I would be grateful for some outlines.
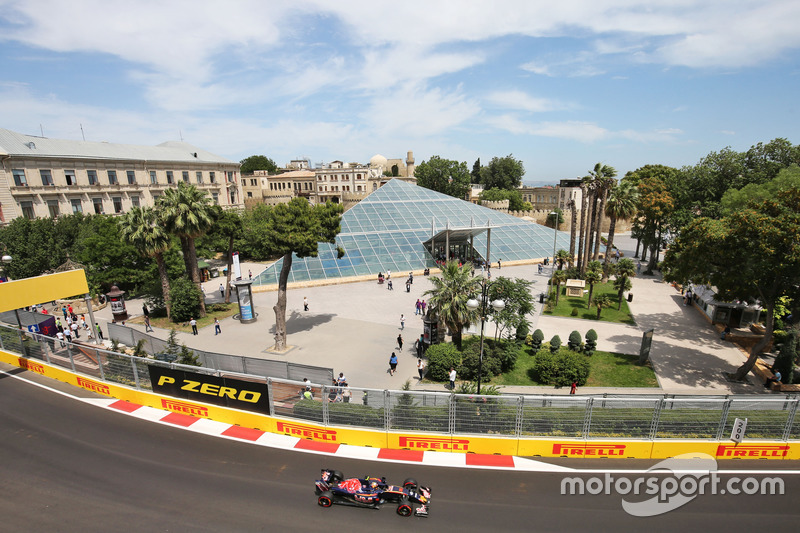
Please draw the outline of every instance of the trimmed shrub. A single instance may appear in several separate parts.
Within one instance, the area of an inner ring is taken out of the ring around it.
[[[575,380],[579,386],[585,385],[589,375],[590,365],[588,360],[580,354],[569,350],[560,350],[556,353],[543,349],[536,353],[533,368],[537,381],[557,386],[568,386]]]
[[[575,317],[576,315],[577,317],[579,312],[577,307],[573,307],[571,312],[571,316]]]
[[[515,336],[516,340],[521,342],[525,341],[529,333],[529,327],[527,323],[522,323],[516,330]]]
[[[545,349],[542,349],[535,354],[532,369],[533,370],[537,380],[542,383],[554,384],[558,373],[558,365],[556,360],[557,356],[549,350]]]
[[[575,351],[580,351],[582,342],[580,333],[576,330],[571,332],[569,336],[568,342],[568,346],[570,350]]]
[[[461,366],[461,354],[453,344],[447,343],[440,343],[430,346],[426,352],[428,359],[428,369],[427,378],[436,381],[447,381],[449,376],[450,367],[457,368]]]
[[[534,352],[538,352],[544,339],[544,333],[538,328],[533,334],[532,339],[531,346]]]
[[[555,353],[556,352],[561,348],[561,344],[562,342],[559,336],[557,335],[556,335],[551,339],[550,344],[550,348],[551,352]]]
[[[173,322],[188,322],[191,318],[199,316],[201,293],[194,283],[188,280],[181,278],[172,282],[170,287],[171,313],[171,318]]]
[[[585,347],[585,351],[586,355],[591,356],[596,349],[597,345],[597,339],[598,337],[596,331],[591,329],[586,333],[585,340],[586,340]]]

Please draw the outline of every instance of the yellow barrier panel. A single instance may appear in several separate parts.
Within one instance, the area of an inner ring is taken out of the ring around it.
[[[800,459],[800,442],[768,441],[749,441],[739,444],[727,441],[717,442],[705,440],[659,440],[653,441],[552,439],[473,436],[399,433],[336,427],[326,427],[303,421],[273,418],[266,415],[157,395],[151,392],[141,391],[79,375],[37,360],[28,359],[0,350],[0,361],[51,378],[103,395],[137,404],[191,416],[211,419],[220,422],[332,445],[343,444],[402,450],[530,456],[580,458],[643,458],[662,459],[689,453],[707,454],[720,459]]]
[[[84,270],[80,269],[53,274],[0,283],[0,312],[17,309],[32,305],[88,293],[89,289]]]

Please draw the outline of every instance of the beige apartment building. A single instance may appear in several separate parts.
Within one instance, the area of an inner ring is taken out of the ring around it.
[[[260,170],[251,175],[243,176],[241,179],[245,205],[249,206],[264,203],[268,205],[276,205],[282,203],[288,203],[293,197],[304,197],[314,204],[315,188],[315,172],[311,170],[295,170],[270,176],[266,170]]]
[[[54,139],[17,133],[0,128],[0,224],[21,216],[29,218],[50,217],[79,212],[87,214],[122,214],[136,206],[152,206],[157,198],[168,188],[177,186],[179,181],[191,184],[208,193],[213,203],[225,207],[243,207],[244,203],[239,180],[239,164],[183,142],[166,142],[156,146],[147,146]]]

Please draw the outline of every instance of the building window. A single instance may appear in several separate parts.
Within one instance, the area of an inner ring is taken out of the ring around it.
[[[140,200],[138,196],[132,196],[131,198],[131,202],[133,207],[140,207]]]
[[[92,198],[93,206],[95,215],[96,214],[103,214],[103,203],[102,198]]]
[[[67,186],[70,186],[77,185],[77,181],[76,177],[75,172],[74,170],[64,170],[65,174],[66,182]]]
[[[116,170],[108,170],[107,172],[109,183],[109,185],[117,185],[118,183]]]
[[[112,197],[112,201],[115,213],[118,214],[122,213],[122,202],[121,197]]]
[[[247,197],[250,198],[252,198],[253,197],[252,192],[248,191],[247,193]]]
[[[251,182],[251,186],[256,186],[258,185],[257,180],[258,179],[252,179]]]
[[[212,192],[212,196],[213,204],[215,205],[219,205],[219,200],[218,196],[219,196],[217,192]]]
[[[360,184],[359,186],[358,184],[357,188],[357,192],[361,192],[362,189]]]
[[[150,183],[153,184],[157,184],[157,176],[156,171],[151,171],[149,172],[150,178]]]
[[[202,171],[197,171],[196,174],[196,179],[198,184],[202,184],[203,182],[203,178]]]
[[[33,219],[35,218],[33,209],[33,205],[32,201],[21,201],[20,205],[22,212],[22,216],[28,219]]]
[[[88,179],[90,185],[96,185],[99,183],[96,170],[87,170]]]
[[[210,174],[209,175],[210,181],[212,184],[216,182],[215,179],[215,173],[216,172],[212,171],[208,173]]]
[[[236,195],[235,190],[231,190],[230,193],[230,204],[233,205],[236,203],[236,199],[235,201]]]
[[[59,216],[60,212],[58,202],[57,200],[48,200],[47,203],[49,214],[51,218],[55,218]]]
[[[25,173],[24,169],[14,169],[12,171],[14,182],[16,186],[24,187],[28,185],[26,180]]]
[[[234,183],[235,176],[233,171],[227,171],[225,172],[227,179],[227,181],[231,183]]]
[[[82,204],[80,199],[72,199],[70,200],[73,214],[82,213]]]
[[[185,183],[188,183],[189,181],[189,172],[187,171],[182,171],[182,178]]]
[[[54,185],[51,172],[52,171],[43,169],[41,170],[40,171],[40,175],[43,187],[44,186],[52,186]]]
[[[168,184],[174,184],[174,178],[173,171],[166,171],[167,181]]]
[[[126,171],[127,179],[128,184],[132,184],[130,185],[136,184],[135,172],[130,170]]]
[[[153,202],[155,205],[158,200],[159,198],[159,195],[153,195]]]

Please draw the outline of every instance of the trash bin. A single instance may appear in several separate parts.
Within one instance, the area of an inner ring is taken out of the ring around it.
[[[633,298],[633,294],[629,293],[627,297],[627,301],[630,302],[632,302]]]
[[[540,293],[539,299],[539,303],[544,303],[545,296],[544,293]]]

